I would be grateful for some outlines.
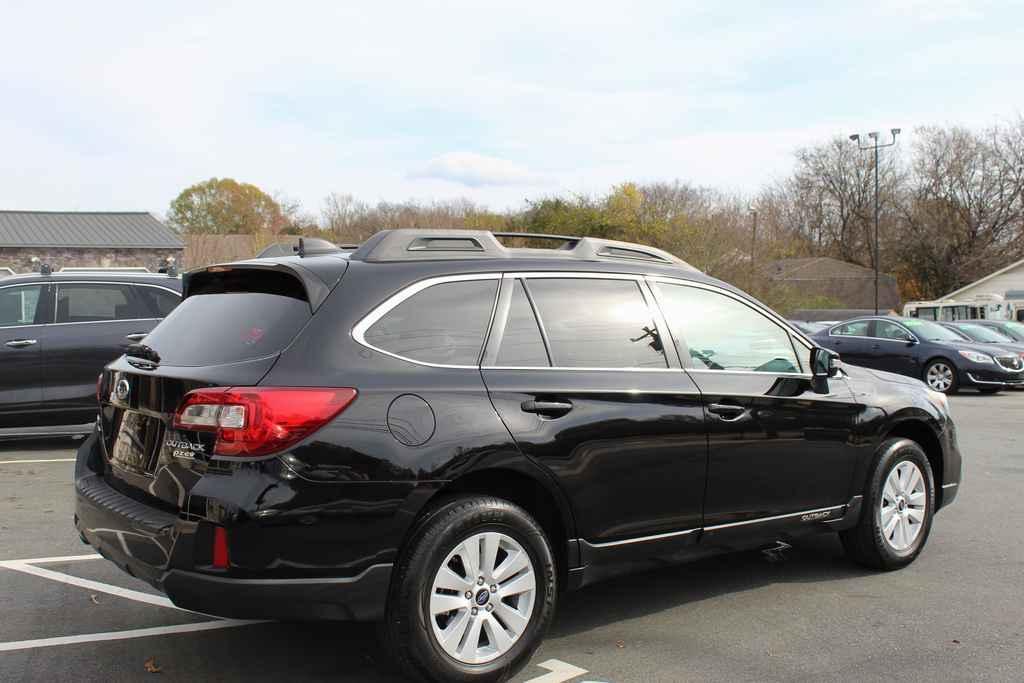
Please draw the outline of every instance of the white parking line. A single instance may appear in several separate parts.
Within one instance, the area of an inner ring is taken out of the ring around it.
[[[0,461],[0,465],[11,464],[24,464],[45,463],[68,462],[74,462],[76,458],[63,458],[61,459],[28,459],[18,460]]]
[[[23,562],[15,561],[0,561],[0,567],[75,586],[96,592],[100,592],[156,606],[180,610],[168,598],[119,587],[54,571]]]
[[[562,683],[589,672],[586,670],[557,659],[550,659],[536,665],[541,668],[548,669],[549,673],[530,679],[525,683]]]
[[[0,561],[0,569],[7,569],[43,578],[156,606],[197,614],[203,614],[175,606],[167,598],[70,575],[36,566],[38,564],[94,560],[102,557],[97,554],[59,556]],[[212,621],[148,628],[6,642],[0,643],[0,652],[73,644],[137,638],[229,628],[268,622],[261,620],[216,619]]]
[[[97,633],[69,636],[6,642],[0,644],[0,652],[74,644],[128,639],[230,628],[264,622],[243,620],[218,620],[205,622],[119,631]]]
[[[0,559],[0,562],[11,562],[23,564],[59,563],[100,559],[101,555],[95,553],[91,554],[66,556],[60,556],[10,560],[4,561]]]

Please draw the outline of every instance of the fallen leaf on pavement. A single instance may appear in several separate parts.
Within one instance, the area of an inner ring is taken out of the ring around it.
[[[625,647],[625,642],[621,640],[617,640],[619,641],[616,641],[616,647],[621,649]]]
[[[92,603],[98,605],[100,604],[98,598],[96,594],[90,594],[90,599]]]
[[[144,662],[144,667],[147,672],[152,673],[159,673],[163,670],[155,663],[155,657],[151,657]]]

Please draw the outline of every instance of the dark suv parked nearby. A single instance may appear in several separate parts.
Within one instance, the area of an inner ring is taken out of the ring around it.
[[[1019,353],[965,339],[961,334],[938,323],[915,318],[875,317],[848,320],[811,336],[821,346],[837,351],[847,363],[863,367],[883,370],[921,379],[932,389],[944,393],[954,393],[961,387],[975,387],[983,393],[995,393],[1005,388],[1024,385],[1024,363]]]
[[[551,621],[558,592],[638,569],[766,544],[808,532],[839,532],[851,558],[875,569],[896,569],[911,563],[924,547],[935,512],[956,498],[962,463],[946,398],[912,378],[840,365],[769,309],[732,287],[703,275],[665,252],[637,245],[566,237],[562,249],[508,248],[505,233],[395,230],[378,233],[353,253],[281,257],[213,266],[185,275],[184,302],[136,349],[108,366],[101,379],[99,426],[77,453],[75,523],[84,540],[120,567],[156,586],[182,607],[230,617],[379,620],[395,660],[411,676],[445,680],[504,680],[528,660]]]
[[[96,380],[103,367],[151,331],[180,301],[181,279],[163,274],[140,274],[112,271],[16,275],[0,279],[0,437],[15,437],[89,433],[96,416]]]

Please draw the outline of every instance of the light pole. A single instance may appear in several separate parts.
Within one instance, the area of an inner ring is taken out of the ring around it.
[[[874,235],[875,239],[874,252],[875,281],[874,290],[875,315],[879,314],[879,284],[880,262],[879,235],[879,149],[895,145],[897,135],[901,132],[900,128],[891,128],[892,141],[886,144],[879,144],[880,133],[876,131],[868,133],[868,137],[873,141],[867,145],[863,145],[860,140],[861,136],[857,134],[850,135],[849,139],[857,143],[860,150],[874,150],[874,179],[875,183],[874,194]]]
[[[753,288],[755,276],[755,254],[757,230],[758,214],[757,208],[752,205],[748,207],[748,212],[752,217],[752,230],[751,237],[750,260],[749,289]]]

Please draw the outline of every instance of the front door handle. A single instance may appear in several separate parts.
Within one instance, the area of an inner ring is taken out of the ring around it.
[[[125,335],[125,338],[131,341],[136,342],[141,340],[145,338],[148,333],[140,332]]]
[[[724,421],[734,421],[740,419],[747,412],[746,408],[738,405],[728,404],[716,404],[708,405],[708,411],[718,416]]]
[[[31,346],[37,344],[37,340],[33,339],[17,339],[6,342],[6,346],[13,348],[21,348]]]
[[[572,403],[565,401],[546,401],[528,400],[521,403],[521,410],[525,412],[535,413],[541,415],[551,417],[559,417],[569,412],[573,407]]]

